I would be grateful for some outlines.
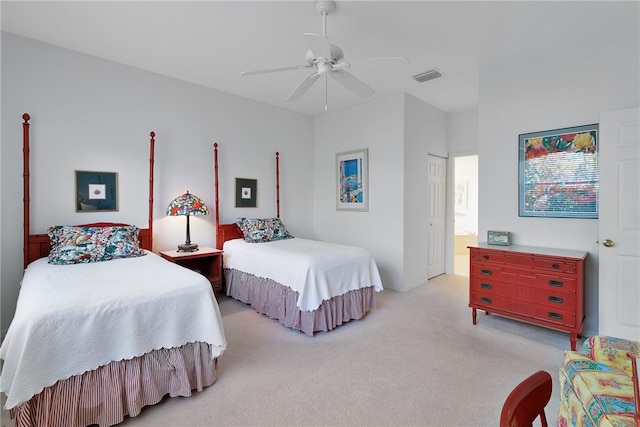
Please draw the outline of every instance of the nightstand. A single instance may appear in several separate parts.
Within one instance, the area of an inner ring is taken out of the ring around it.
[[[210,281],[216,296],[223,291],[222,272],[222,257],[223,251],[217,249],[206,247],[200,247],[199,250],[192,252],[185,252],[174,250],[160,252],[161,257],[169,261],[198,272],[205,276]]]

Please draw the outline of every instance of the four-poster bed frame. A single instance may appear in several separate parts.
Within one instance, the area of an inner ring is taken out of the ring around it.
[[[204,276],[166,261],[153,252],[153,205],[155,133],[150,131],[148,222],[146,229],[121,223],[101,222],[64,227],[89,233],[124,228],[137,230],[138,246],[148,252],[133,255],[117,254],[121,259],[97,259],[77,265],[60,265],[51,258],[52,244],[48,233],[30,233],[30,115],[25,113],[23,117],[23,192],[24,272],[14,317],[0,348],[3,367],[0,377],[0,390],[6,395],[6,406],[17,427],[55,426],[80,427],[91,425],[114,425],[139,414],[143,407],[156,404],[166,395],[186,397],[213,384],[217,378],[217,360],[226,347],[220,313],[209,282]],[[97,236],[95,246],[121,244],[124,240],[104,242]],[[177,315],[167,316],[168,307]]]
[[[51,248],[50,239],[47,233],[37,234],[31,234],[30,227],[30,133],[30,115],[25,113],[23,116],[23,161],[23,230],[24,240],[23,249],[24,253],[23,258],[23,267],[25,267],[34,260],[48,256]],[[138,237],[140,244],[143,249],[152,250],[153,240],[153,205],[154,169],[155,132],[151,131],[150,136],[149,169],[149,190],[148,213],[148,223],[147,228],[141,228],[139,232]],[[98,222],[100,223],[84,224],[98,227],[123,224],[119,223]]]
[[[216,248],[221,250],[225,241],[244,237],[243,236],[242,232],[236,223],[225,224],[221,224],[219,212],[219,174],[218,151],[218,144],[217,141],[214,145],[214,180],[215,202],[216,243]],[[276,190],[276,217],[280,218],[280,196],[279,173],[279,152],[275,152]]]

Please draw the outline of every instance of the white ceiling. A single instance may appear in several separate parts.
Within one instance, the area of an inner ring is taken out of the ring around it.
[[[640,21],[638,1],[613,2],[609,1],[338,1],[336,10],[327,17],[327,37],[344,51],[346,61],[352,61],[350,72],[377,91],[372,97],[363,100],[329,78],[328,105],[330,111],[404,91],[448,113],[474,108],[478,101],[478,73],[508,64],[530,62],[533,67],[566,66],[586,66],[598,57],[587,58],[585,64],[563,63],[562,54],[568,50],[603,52],[609,49],[638,49]],[[285,102],[286,97],[310,71],[300,70],[241,77],[240,71],[305,64],[306,43],[302,33],[322,34],[322,17],[311,0],[287,1],[41,1],[3,1],[1,5],[1,30],[19,35],[314,116],[324,113],[325,87],[321,78],[299,102]],[[378,68],[352,59],[378,56],[404,56],[410,61],[406,69]],[[442,78],[423,83],[415,82],[410,76],[435,67],[445,73]]]

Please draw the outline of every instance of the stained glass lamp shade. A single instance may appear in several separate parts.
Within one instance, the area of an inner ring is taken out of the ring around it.
[[[190,252],[198,250],[198,244],[192,244],[190,240],[190,226],[189,217],[192,215],[205,215],[209,214],[208,208],[204,202],[201,199],[187,191],[186,193],[179,196],[172,201],[168,206],[166,214],[170,216],[186,216],[187,221],[186,232],[186,240],[184,244],[178,245],[178,251]]]

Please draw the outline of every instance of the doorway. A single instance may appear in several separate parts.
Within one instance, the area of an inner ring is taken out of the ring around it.
[[[454,226],[454,274],[458,275],[469,276],[469,251],[467,245],[478,244],[478,155],[473,155],[454,156],[453,163],[453,184],[454,199],[453,210],[454,216],[453,220]]]

